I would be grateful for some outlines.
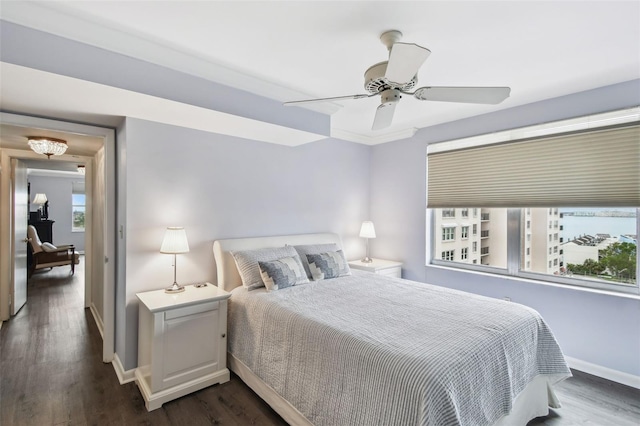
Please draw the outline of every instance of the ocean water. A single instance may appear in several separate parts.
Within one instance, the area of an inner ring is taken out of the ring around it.
[[[564,216],[559,223],[563,226],[561,234],[565,242],[586,234],[594,236],[597,234],[609,234],[612,236],[617,236],[625,234],[637,235],[636,224],[636,218],[618,217],[592,217],[570,216]]]

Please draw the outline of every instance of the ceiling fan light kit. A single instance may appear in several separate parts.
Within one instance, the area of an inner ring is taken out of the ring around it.
[[[401,43],[402,33],[396,30],[392,30],[383,33],[380,37],[381,42],[386,46],[389,52],[389,57],[388,61],[377,63],[367,69],[364,75],[365,79],[364,88],[370,94],[362,94],[284,102],[285,106],[341,100],[369,98],[377,95],[381,95],[381,103],[376,110],[372,130],[379,130],[389,127],[392,122],[396,104],[401,100],[402,94],[411,95],[417,100],[485,104],[498,104],[510,96],[510,87],[422,87],[411,92],[417,84],[417,74],[420,68],[431,53],[428,49],[413,43]]]

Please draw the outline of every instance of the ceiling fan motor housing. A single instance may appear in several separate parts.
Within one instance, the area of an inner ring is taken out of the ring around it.
[[[388,90],[384,90],[381,94],[381,103],[383,104],[398,103],[401,98],[401,93],[399,90],[395,89],[386,89]]]
[[[413,77],[410,81],[404,84],[398,84],[390,82],[385,76],[388,61],[384,61],[371,66],[365,73],[365,82],[364,87],[369,93],[376,94],[380,93],[388,89],[397,89],[401,91],[410,91],[417,85],[417,75]]]

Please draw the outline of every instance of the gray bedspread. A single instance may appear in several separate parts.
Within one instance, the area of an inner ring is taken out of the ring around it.
[[[366,273],[301,285],[269,293],[262,290],[235,289],[229,302],[229,351],[316,425],[489,425],[510,412],[513,400],[535,376],[547,375],[552,384],[571,375],[558,344],[545,322],[535,310],[517,304],[425,284]]]

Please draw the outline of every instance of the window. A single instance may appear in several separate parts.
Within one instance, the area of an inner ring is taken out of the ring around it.
[[[462,226],[461,229],[461,238],[464,239],[468,239],[469,235],[469,226]]]
[[[445,218],[454,218],[455,216],[455,209],[442,209],[442,217]]]
[[[461,210],[461,216],[464,218],[468,218],[469,214],[469,209],[467,208],[465,208]]]
[[[85,219],[86,201],[84,180],[80,182],[72,182],[72,232],[85,232]]]
[[[639,254],[637,249],[640,208],[640,106],[631,109],[521,129],[517,129],[453,141],[430,144],[427,150],[427,204],[434,222],[438,216],[437,208],[473,209],[474,217],[465,218],[472,230],[471,245],[460,246],[471,248],[473,255],[470,263],[464,258],[450,266],[552,282],[640,294],[637,278]],[[438,233],[431,240],[432,263],[438,264]],[[432,223],[431,230],[440,229]]]
[[[442,241],[453,241],[455,238],[455,227],[443,227],[442,230]]]
[[[630,208],[594,208],[558,208],[562,215],[558,223],[564,228],[559,234],[548,232],[548,217],[550,208],[541,208],[517,209],[494,208],[490,209],[490,221],[482,223],[481,240],[471,242],[471,246],[461,247],[459,263],[475,264],[468,256],[469,247],[472,253],[480,253],[479,267],[485,266],[504,269],[502,273],[523,276],[531,278],[599,288],[637,289],[637,239],[638,232],[636,221],[640,209]],[[521,233],[513,236],[519,241],[515,249],[515,265],[507,272],[509,253],[507,242],[508,229],[519,229]],[[510,213],[520,223],[520,227],[507,227]],[[562,236],[565,242],[557,244]],[[529,221],[531,230],[525,229]],[[463,227],[462,236],[466,232]],[[435,256],[434,261],[440,260]]]
[[[461,260],[467,260],[468,258],[468,248],[466,247],[461,249]]]
[[[453,261],[454,259],[454,250],[450,250],[446,251],[443,251],[442,254],[442,260],[449,261]]]

